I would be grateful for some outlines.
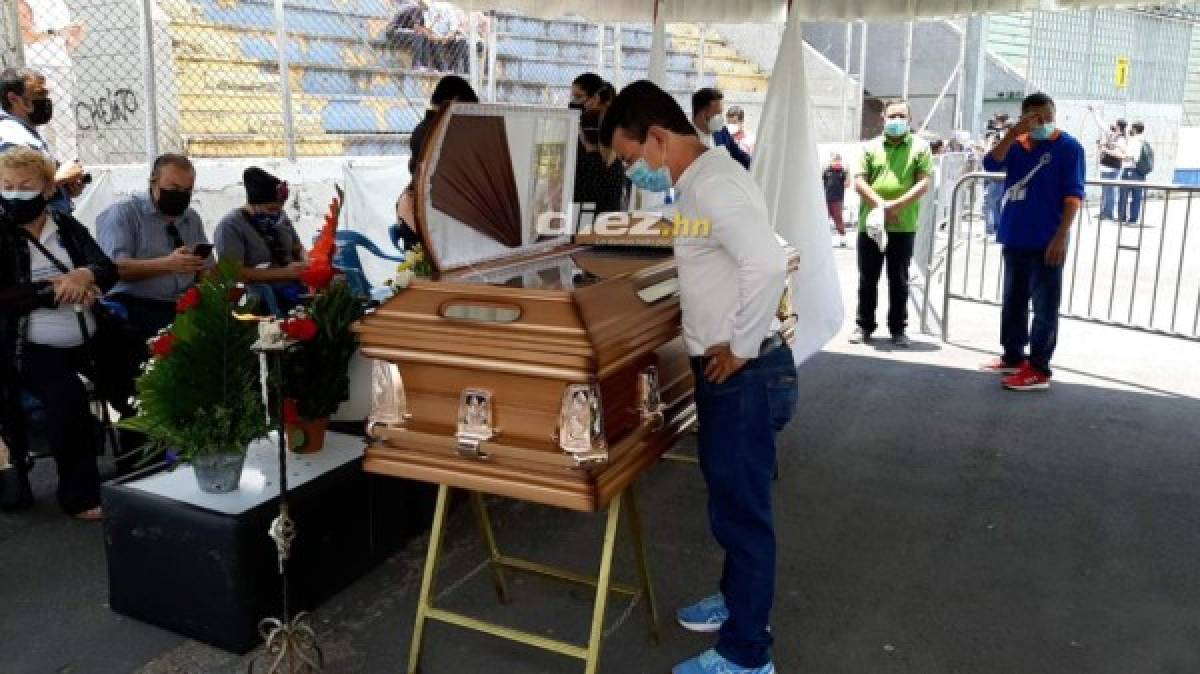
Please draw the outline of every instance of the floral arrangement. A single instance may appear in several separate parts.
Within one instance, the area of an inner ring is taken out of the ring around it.
[[[386,283],[395,292],[407,287],[414,278],[421,278],[426,279],[432,277],[433,268],[421,244],[417,244],[406,253],[404,262],[397,266],[396,275],[393,279],[389,279]]]
[[[324,224],[311,253],[309,267],[303,280],[314,295],[308,306],[294,310],[281,325],[281,330],[289,337],[300,342],[285,356],[283,377],[285,422],[294,424],[329,417],[349,395],[348,366],[359,345],[351,327],[363,314],[364,308],[344,278],[335,276],[332,259],[340,209],[340,199],[334,197]]]
[[[237,283],[237,268],[223,263],[204,281],[184,293],[176,303],[177,316],[172,325],[148,342],[152,357],[137,380],[137,415],[120,421],[122,426],[145,434],[150,440],[149,452],[165,452],[167,460],[187,460],[209,454],[244,454],[251,442],[268,434],[265,412],[260,395],[258,361],[250,349],[257,337],[256,323],[237,320],[232,311],[245,292]]]

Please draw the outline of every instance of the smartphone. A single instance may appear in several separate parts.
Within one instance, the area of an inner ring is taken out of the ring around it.
[[[197,256],[203,259],[207,259],[212,253],[213,245],[206,243],[196,244],[193,248],[192,253]]]

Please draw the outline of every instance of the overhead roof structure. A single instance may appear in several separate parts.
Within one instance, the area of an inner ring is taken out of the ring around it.
[[[652,23],[657,11],[667,22],[756,23],[785,23],[790,5],[796,17],[805,20],[839,20],[850,19],[899,20],[916,18],[958,16],[976,13],[998,13],[1023,11],[1147,5],[1152,6],[1157,3],[1117,2],[1110,0],[790,0],[656,0],[527,0],[460,0],[459,5],[473,10],[512,9],[543,18],[554,18],[574,13],[599,21]]]

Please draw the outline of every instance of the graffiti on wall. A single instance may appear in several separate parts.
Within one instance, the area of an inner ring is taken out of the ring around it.
[[[77,128],[82,131],[89,131],[128,122],[139,110],[139,103],[136,92],[129,88],[106,89],[104,95],[95,96],[88,100],[81,100],[75,105]]]

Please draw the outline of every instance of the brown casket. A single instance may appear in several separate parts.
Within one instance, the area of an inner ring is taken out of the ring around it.
[[[578,116],[574,111],[520,106],[453,105],[441,114],[428,138],[417,180],[416,224],[435,271],[433,280],[416,280],[360,322],[357,328],[363,353],[375,362],[365,470],[583,511],[598,511],[667,450],[694,418],[691,375],[680,333],[678,283],[669,247],[613,247],[573,243],[574,217],[546,215],[571,210]]]

